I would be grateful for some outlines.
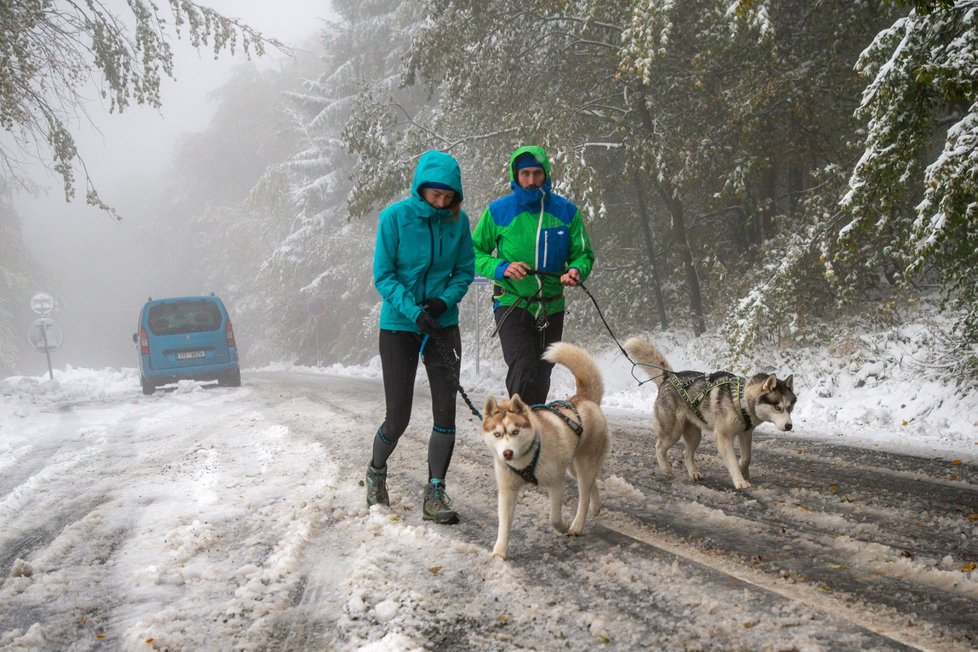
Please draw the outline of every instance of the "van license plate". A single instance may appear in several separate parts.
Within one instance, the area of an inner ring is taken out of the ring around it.
[[[205,357],[205,351],[190,351],[188,352],[178,352],[176,355],[177,359],[184,359],[201,358]]]

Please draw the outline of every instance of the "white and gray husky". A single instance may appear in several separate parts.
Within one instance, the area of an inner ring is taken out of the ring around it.
[[[694,455],[701,439],[702,430],[713,431],[718,452],[726,466],[736,489],[749,488],[752,436],[754,428],[762,422],[770,422],[784,432],[792,429],[791,414],[797,398],[793,390],[793,375],[781,381],[774,374],[757,374],[748,379],[726,372],[674,371],[656,346],[639,338],[631,338],[623,345],[635,362],[654,368],[644,370],[659,386],[652,417],[653,429],[657,437],[656,454],[659,467],[669,477],[673,476],[672,466],[667,457],[667,452],[682,436],[686,447],[684,459],[689,477],[694,481],[703,479],[694,462]],[[734,449],[734,438],[739,439],[740,449],[739,464]]]
[[[482,438],[493,453],[498,497],[498,532],[492,555],[502,558],[506,557],[518,493],[526,484],[537,484],[548,489],[550,501],[550,522],[560,533],[581,535],[589,506],[592,516],[600,511],[600,500],[596,481],[609,448],[609,435],[606,419],[599,405],[603,396],[603,382],[597,366],[585,351],[569,343],[559,342],[550,346],[542,357],[551,362],[563,365],[571,371],[576,381],[576,393],[565,401],[556,401],[545,406],[528,406],[517,394],[498,402],[490,395],[483,411]],[[561,512],[566,476],[568,472],[577,479],[579,496],[576,514],[569,526],[564,523]]]

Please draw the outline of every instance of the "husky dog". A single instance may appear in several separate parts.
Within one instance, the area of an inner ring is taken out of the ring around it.
[[[566,401],[556,401],[545,406],[527,406],[517,393],[508,400],[497,401],[490,395],[483,411],[482,438],[493,453],[498,497],[498,532],[492,555],[505,559],[518,493],[527,484],[537,484],[548,489],[550,501],[550,522],[560,533],[581,535],[589,505],[593,516],[600,511],[600,500],[596,480],[609,449],[609,437],[606,419],[599,405],[603,396],[603,382],[597,366],[585,351],[569,343],[557,342],[549,347],[542,356],[547,361],[563,365],[571,371],[576,381],[576,393]],[[579,496],[576,514],[569,526],[564,523],[561,512],[567,471],[577,479]]]
[[[655,368],[644,370],[659,386],[652,417],[653,429],[657,436],[656,455],[659,467],[667,477],[673,475],[672,465],[667,458],[667,452],[682,436],[686,447],[684,459],[689,477],[695,481],[702,479],[693,459],[704,429],[713,431],[720,456],[727,468],[736,489],[749,488],[752,435],[754,428],[762,422],[771,422],[784,432],[792,429],[791,414],[797,398],[793,390],[793,375],[781,381],[774,374],[756,374],[748,380],[726,372],[705,373],[694,371],[674,371],[656,346],[639,338],[631,338],[623,345],[636,362]],[[739,465],[734,450],[734,438],[739,438],[740,450]]]

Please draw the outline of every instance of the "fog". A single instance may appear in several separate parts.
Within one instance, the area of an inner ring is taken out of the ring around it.
[[[270,48],[263,57],[248,59],[239,48],[234,56],[224,51],[216,60],[207,46],[199,53],[185,39],[173,40],[175,79],[163,78],[160,110],[134,105],[121,113],[109,114],[104,104],[94,100],[85,107],[90,123],[83,117],[71,125],[88,173],[103,200],[119,211],[121,222],[84,203],[84,176],[76,178],[77,197],[66,203],[60,178],[37,167],[29,179],[43,189],[39,195],[16,194],[12,202],[22,221],[25,242],[39,269],[35,270],[36,290],[51,293],[58,303],[52,315],[64,329],[64,345],[52,353],[53,366],[135,366],[135,355],[131,337],[141,305],[147,298],[211,292],[215,288],[189,287],[152,262],[164,258],[167,253],[155,250],[146,235],[149,220],[156,219],[151,200],[160,190],[160,178],[171,165],[175,146],[185,135],[205,129],[215,113],[214,91],[227,82],[237,68],[251,66],[260,68],[285,65],[287,56]],[[240,20],[298,52],[314,38],[328,10],[316,0],[286,0],[274,4],[258,0],[211,0],[201,3]],[[24,374],[40,374],[46,371],[45,356],[29,350],[22,362]]]

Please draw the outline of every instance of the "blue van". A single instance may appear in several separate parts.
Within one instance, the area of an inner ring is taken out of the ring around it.
[[[159,386],[185,379],[205,381],[216,380],[221,385],[240,387],[241,381],[238,354],[231,322],[223,302],[215,295],[149,300],[143,307],[140,313],[137,333],[133,334],[133,340],[139,347],[139,370],[143,394],[150,395]]]

